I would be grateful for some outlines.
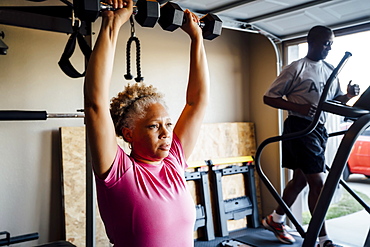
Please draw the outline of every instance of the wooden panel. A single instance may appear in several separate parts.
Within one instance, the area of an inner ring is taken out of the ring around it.
[[[222,123],[204,124],[203,123],[198,141],[192,154],[189,158],[189,161],[205,160],[210,159],[239,156],[254,155],[256,150],[254,127],[254,123],[244,122],[235,122],[233,123]]]
[[[227,123],[221,123],[203,124],[201,130],[200,135],[195,148],[192,154],[189,158],[189,162],[194,161],[231,157],[242,156],[254,156],[256,151],[255,135],[254,124],[250,122],[229,122]],[[244,177],[240,174],[238,175],[227,176],[222,178],[223,190],[224,199],[228,199],[243,196],[245,195]],[[238,220],[232,220],[228,221],[228,229],[230,231],[246,227],[246,218]],[[257,191],[259,191],[259,186],[257,183]],[[231,164],[222,166],[223,167],[229,166]],[[259,201],[259,195],[257,195]]]
[[[86,222],[85,212],[86,204],[86,192],[85,188],[86,184],[85,153],[85,127],[61,127],[62,154],[63,176],[64,202],[65,222],[66,240],[77,246],[82,247],[86,246],[85,236]],[[106,236],[103,224],[97,209],[96,224],[96,246],[98,247],[109,246],[109,241]]]

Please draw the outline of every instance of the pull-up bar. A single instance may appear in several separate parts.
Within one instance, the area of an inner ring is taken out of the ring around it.
[[[14,121],[35,120],[45,120],[48,118],[84,118],[84,113],[48,113],[45,111],[34,111],[12,110],[2,110],[4,111],[0,111],[0,121]]]

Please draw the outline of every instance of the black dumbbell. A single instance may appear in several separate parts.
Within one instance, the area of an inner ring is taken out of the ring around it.
[[[178,4],[172,2],[168,2],[160,8],[160,17],[158,21],[159,25],[165,30],[169,31],[173,31],[180,27],[185,22],[184,12]],[[205,39],[211,40],[217,37],[221,34],[222,28],[222,22],[220,18],[216,15],[209,13],[200,19],[200,25],[202,29],[203,37]]]
[[[160,16],[160,6],[158,2],[154,0],[140,0],[136,1],[136,8],[135,19],[141,26],[146,27],[154,27],[158,20]]]
[[[79,19],[83,21],[94,22],[100,15],[101,11],[108,10],[114,10],[111,6],[105,3],[101,2],[101,0],[73,0],[73,7],[76,15]],[[160,6],[158,2],[154,0],[137,0],[139,1],[134,1],[136,4],[135,19],[141,26],[146,27],[154,27],[158,20],[160,12],[159,13]]]

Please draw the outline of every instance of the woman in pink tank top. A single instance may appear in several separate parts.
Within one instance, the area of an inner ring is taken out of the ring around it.
[[[96,180],[99,209],[109,238],[115,247],[171,247],[175,246],[188,247],[193,246],[193,231],[195,220],[195,207],[184,178],[184,170],[187,166],[186,160],[190,155],[195,145],[209,99],[209,77],[208,66],[198,17],[185,9],[185,22],[181,28],[190,36],[190,65],[185,105],[177,122],[174,127],[162,95],[154,87],[140,82],[128,86],[110,101],[109,92],[117,40],[121,26],[128,21],[133,11],[133,1],[111,0],[107,3],[113,5],[115,11],[103,11],[102,16],[101,28],[88,64],[85,80],[85,118],[89,147],[91,151],[93,167]],[[122,137],[131,147],[131,153],[127,154],[117,145],[116,136]]]

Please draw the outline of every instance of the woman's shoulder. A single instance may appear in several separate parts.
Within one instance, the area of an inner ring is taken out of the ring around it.
[[[105,179],[101,179],[106,183],[113,183],[116,182],[111,180],[116,180],[120,178],[124,174],[132,167],[133,159],[128,156],[120,145],[117,145],[117,148],[116,155],[113,161],[110,169]]]

